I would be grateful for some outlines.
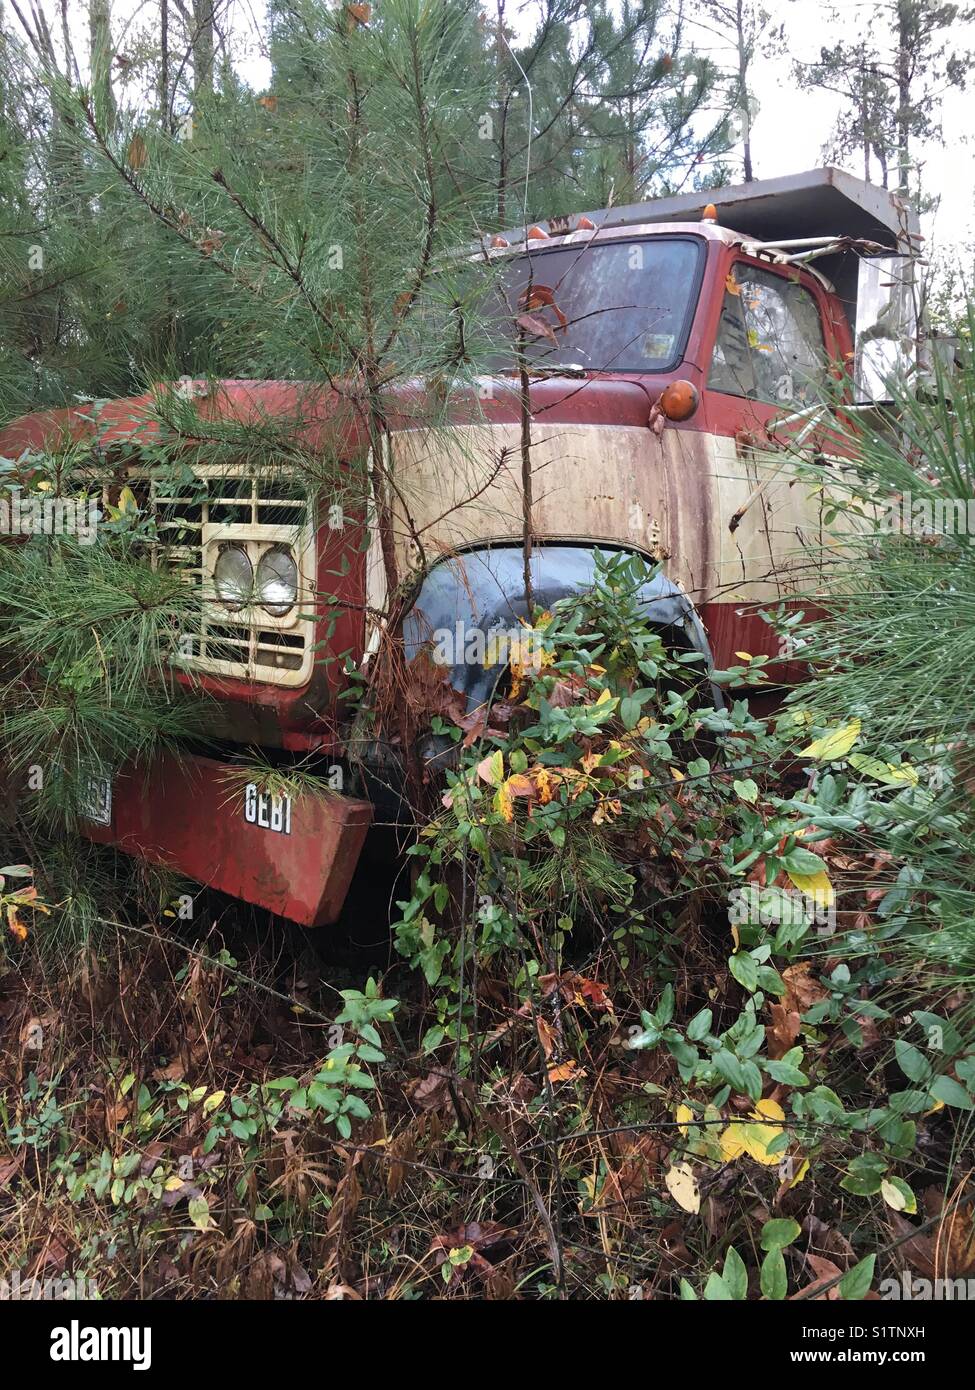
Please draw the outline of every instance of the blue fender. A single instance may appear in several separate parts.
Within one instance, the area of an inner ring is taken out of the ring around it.
[[[466,695],[468,711],[478,707],[493,695],[505,663],[486,665],[464,659],[464,642],[456,637],[468,632],[512,632],[521,628],[521,619],[528,617],[522,549],[517,546],[476,549],[437,562],[428,573],[403,628],[406,661],[412,661],[422,648],[433,651],[446,633],[452,638],[443,647],[455,658],[445,662],[452,686]],[[560,599],[593,587],[596,550],[576,545],[550,545],[537,547],[530,558],[534,605],[547,609]],[[693,604],[678,585],[657,572],[641,588],[642,602],[651,626],[667,629],[674,647],[703,653],[709,670],[714,665],[705,631]],[[602,555],[613,553],[604,546]]]

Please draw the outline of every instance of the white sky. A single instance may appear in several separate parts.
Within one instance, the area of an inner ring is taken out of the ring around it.
[[[820,166],[824,161],[822,151],[840,105],[829,93],[799,90],[791,71],[791,57],[807,62],[816,58],[822,44],[853,38],[861,21],[875,9],[870,0],[830,0],[842,16],[839,28],[827,28],[828,8],[813,0],[763,0],[775,24],[785,22],[787,54],[777,58],[760,57],[755,61],[753,87],[759,105],[752,132],[753,159],[756,178],[773,177]],[[972,266],[972,235],[975,230],[975,170],[972,139],[975,134],[975,104],[970,93],[949,90],[943,100],[944,144],[930,144],[916,153],[924,162],[925,190],[941,195],[937,212],[925,219],[927,250],[957,251],[962,265]],[[271,68],[261,51],[266,0],[229,0],[222,8],[235,38],[240,75],[259,90],[267,86]],[[126,42],[139,27],[156,28],[157,0],[112,0],[113,34],[120,51],[125,52]],[[79,59],[87,52],[87,0],[67,0],[71,31]],[[712,33],[695,30],[692,41],[721,64],[731,61],[731,49],[723,49]],[[508,0],[509,17],[521,35],[529,31],[532,0]],[[53,33],[60,30],[60,0],[32,0],[47,13]],[[975,49],[975,22],[958,26],[958,47]],[[685,12],[693,30],[694,0],[685,0]],[[860,177],[862,170],[853,160],[849,170]]]

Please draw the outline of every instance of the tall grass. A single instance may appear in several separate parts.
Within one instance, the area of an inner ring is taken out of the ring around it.
[[[951,379],[939,367],[926,383],[897,391],[890,408],[858,414],[841,427],[843,449],[855,462],[853,469],[835,471],[830,491],[837,497],[836,540],[843,542],[829,591],[813,598],[825,615],[809,633],[817,661],[815,679],[792,696],[794,701],[815,707],[828,721],[862,720],[862,750],[878,757],[910,762],[918,771],[918,784],[898,797],[891,823],[878,832],[878,845],[906,858],[913,884],[908,906],[916,930],[911,939],[922,958],[947,970],[951,979],[967,984],[975,970],[975,693],[972,679],[975,668],[975,362],[969,349]],[[968,306],[969,344],[975,321],[975,301]]]

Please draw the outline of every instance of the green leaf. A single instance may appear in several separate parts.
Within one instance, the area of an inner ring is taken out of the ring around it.
[[[753,805],[757,799],[758,793],[758,784],[751,778],[739,780],[734,780],[733,787],[740,799]]]
[[[801,1228],[798,1222],[791,1218],[779,1218],[766,1221],[762,1228],[760,1243],[763,1250],[770,1252],[776,1249],[783,1249],[797,1239],[801,1232]]]
[[[777,1247],[766,1255],[761,1267],[760,1278],[761,1290],[765,1297],[771,1300],[780,1301],[785,1299],[788,1286],[786,1267],[781,1249]]]
[[[748,1087],[742,1065],[737,1057],[726,1049],[722,1048],[715,1053],[713,1059],[714,1065],[723,1079],[737,1092],[741,1094],[748,1094]]]
[[[964,1110],[971,1110],[975,1107],[975,1103],[967,1091],[954,1078],[947,1076],[938,1076],[930,1088],[931,1096],[947,1105]]]
[[[746,1266],[734,1246],[727,1250],[722,1279],[729,1292],[730,1298],[736,1301],[744,1301],[747,1297],[747,1287],[748,1283]]]
[[[660,1001],[655,1012],[656,1023],[661,1028],[665,1027],[672,1020],[675,1006],[675,998],[673,986],[668,984],[662,993]]]
[[[897,1039],[894,1044],[895,1056],[899,1067],[909,1080],[920,1083],[925,1081],[929,1076],[932,1069],[929,1062],[917,1048],[901,1039]]]
[[[780,861],[787,872],[794,873],[804,876],[812,876],[825,872],[827,867],[825,863],[819,856],[798,845],[786,854],[780,857]]]
[[[876,1255],[871,1254],[847,1271],[841,1280],[838,1286],[840,1297],[845,1300],[862,1300],[869,1291],[872,1284]]]
[[[758,985],[758,964],[749,952],[737,952],[729,958],[729,968],[735,979],[747,990],[751,993],[755,991]]]
[[[690,1020],[686,1029],[686,1037],[692,1042],[700,1042],[710,1033],[713,1019],[712,1009],[704,1008]]]
[[[202,1231],[207,1231],[211,1221],[208,1202],[205,1197],[199,1196],[191,1198],[188,1204],[188,1212],[193,1225]]]
[[[783,1061],[768,1060],[763,1062],[766,1071],[773,1079],[781,1084],[793,1086],[803,1086],[808,1085],[808,1076],[799,1069]]]
[[[732,1301],[732,1295],[724,1279],[715,1272],[711,1272],[705,1285],[703,1296],[706,1301]]]
[[[881,1185],[881,1193],[886,1203],[895,1211],[914,1215],[917,1211],[917,1204],[915,1195],[909,1185],[899,1178],[894,1176],[884,1179]]]

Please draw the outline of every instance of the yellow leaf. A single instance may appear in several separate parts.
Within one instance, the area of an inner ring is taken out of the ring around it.
[[[719,1141],[722,1157],[727,1163],[746,1153],[755,1161],[766,1166],[775,1166],[782,1160],[778,1150],[769,1154],[769,1147],[783,1132],[781,1124],[733,1122],[720,1134]],[[756,1120],[785,1120],[784,1111],[775,1101],[759,1100],[753,1113]]]
[[[747,1124],[741,1126],[742,1131],[741,1140],[746,1152],[757,1162],[766,1166],[776,1166],[782,1161],[779,1152],[768,1153],[769,1146],[782,1134],[781,1127],[758,1124]]]
[[[807,897],[811,898],[817,907],[827,907],[832,906],[835,900],[835,893],[827,873],[823,870],[811,875],[800,874],[787,870],[787,875],[795,887]]]
[[[699,1212],[701,1200],[699,1188],[691,1166],[686,1163],[679,1163],[671,1167],[665,1176],[665,1183],[670,1194],[682,1209],[693,1214]]]
[[[784,1111],[779,1103],[770,1099],[761,1099],[756,1103],[755,1110],[756,1117],[781,1121],[785,1122],[785,1115]]]
[[[678,1122],[681,1134],[686,1137],[688,1133],[688,1125],[693,1121],[694,1117],[693,1111],[686,1105],[682,1104],[677,1107],[676,1114],[676,1118]]]
[[[674,781],[679,783],[685,780],[685,774],[672,766],[669,770]]]
[[[541,804],[545,805],[552,801],[556,784],[556,779],[545,767],[537,767],[532,769],[531,776]]]
[[[125,486],[121,490],[118,501],[119,509],[122,514],[138,512],[139,509],[137,500],[132,490],[129,486]]]
[[[882,782],[895,785],[903,784],[918,786],[919,776],[915,768],[908,764],[895,765],[863,755],[852,755],[849,759],[850,765],[864,774]]]
[[[859,718],[855,718],[847,724],[836,729],[830,730],[821,738],[813,741],[808,747],[800,752],[798,756],[814,758],[818,760],[829,761],[844,758],[859,737],[861,729],[861,722]]]
[[[735,656],[744,661],[749,662],[753,659],[751,654],[744,651],[735,651]]]
[[[791,1179],[784,1183],[784,1188],[789,1189],[799,1184],[807,1175],[810,1169],[810,1164],[808,1158],[803,1158],[795,1174]]]
[[[203,1107],[204,1113],[209,1114],[220,1106],[224,1099],[226,1092],[223,1090],[219,1090],[212,1093],[205,1101]]]
[[[176,1191],[181,1189],[184,1185],[184,1181],[176,1175],[168,1179],[164,1185],[166,1191]]]
[[[739,1133],[743,1127],[739,1124],[730,1124],[719,1136],[719,1141],[722,1157],[727,1162],[732,1161],[740,1156],[746,1149]]]
[[[510,823],[514,820],[513,797],[509,781],[505,781],[498,789],[494,798],[493,804],[495,812],[500,815],[506,823]]]
[[[596,701],[596,706],[600,706],[609,701],[611,697],[608,687],[604,687]]]

